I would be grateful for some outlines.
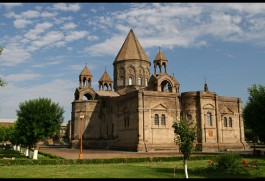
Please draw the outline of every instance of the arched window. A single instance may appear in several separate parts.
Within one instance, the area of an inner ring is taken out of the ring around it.
[[[164,114],[162,114],[161,119],[161,125],[166,125],[166,118]]]
[[[119,81],[119,85],[122,86],[126,85],[125,84],[125,82],[124,79],[125,81],[124,74],[125,76],[124,69],[121,67],[118,72]]]
[[[155,114],[155,118],[154,123],[155,125],[159,125],[159,118],[158,114]]]
[[[91,87],[91,80],[92,79],[88,78],[88,82],[87,86],[90,87]]]
[[[86,87],[87,86],[87,82],[85,76],[83,79],[83,87]]]
[[[133,81],[133,78],[131,77],[129,77],[129,85],[132,85]]]
[[[208,112],[207,115],[207,122],[208,126],[212,126],[212,117],[211,113]]]
[[[148,79],[146,77],[145,81],[145,85],[148,86]]]
[[[229,117],[229,127],[232,127],[232,119],[233,118]]]
[[[224,117],[224,127],[227,127],[227,119],[228,118]]]
[[[163,80],[165,81],[162,81],[161,86],[161,91],[164,92],[172,92],[172,87],[170,83],[171,82],[166,81],[168,80]]]
[[[138,85],[142,85],[142,78],[140,76],[138,79]]]
[[[84,93],[83,100],[93,100],[93,98],[91,94],[90,93],[86,93],[85,95]]]

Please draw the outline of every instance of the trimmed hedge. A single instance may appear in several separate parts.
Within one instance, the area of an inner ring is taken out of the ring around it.
[[[83,160],[77,159],[49,159],[37,160],[29,159],[9,160],[0,160],[0,166],[17,165],[60,165],[81,164],[98,164],[119,163],[127,163],[148,162],[160,162],[177,161],[181,161],[183,160],[183,156],[177,156],[173,157],[153,157],[133,158],[118,158],[98,159],[81,159]],[[192,156],[191,155],[190,160],[202,160],[209,159],[215,157],[215,155],[204,155],[202,156]]]

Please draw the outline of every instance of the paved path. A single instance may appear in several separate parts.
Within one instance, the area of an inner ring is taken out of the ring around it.
[[[168,152],[137,152],[125,151],[105,150],[84,149],[83,149],[82,152],[83,158],[86,159],[105,158],[122,158],[151,157],[165,157],[178,156],[182,156],[182,154],[174,151]],[[44,151],[44,152],[59,156],[60,157],[68,159],[77,159],[79,158],[80,150],[78,149],[65,148],[55,147],[40,147],[40,151]]]
[[[106,158],[130,158],[151,157],[167,157],[182,156],[182,154],[178,152],[174,151],[167,152],[163,151],[159,152],[158,151],[154,152],[137,152],[125,151],[105,150],[85,149],[82,150],[83,159],[87,159]],[[59,156],[60,157],[68,159],[78,159],[79,157],[80,150],[78,149],[73,149],[64,147],[48,146],[42,146],[41,148],[40,146],[40,151],[44,151],[44,152]],[[219,154],[218,153],[212,152],[196,153],[196,152],[192,154],[195,155],[215,154]],[[245,154],[249,154],[253,151],[242,151],[239,153]]]

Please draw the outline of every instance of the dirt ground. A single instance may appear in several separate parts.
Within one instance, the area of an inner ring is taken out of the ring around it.
[[[130,158],[151,157],[167,157],[182,156],[182,154],[178,152],[174,151],[167,152],[163,151],[147,152],[136,152],[126,151],[106,150],[105,150],[83,149],[82,152],[83,159],[87,159],[106,158]],[[67,159],[77,159],[79,158],[80,150],[78,149],[73,149],[65,147],[47,146],[42,146],[41,148],[40,146],[40,151],[44,151],[44,152],[59,156],[60,157]],[[196,152],[192,154],[195,155],[216,154],[218,153],[211,152],[205,153],[207,152],[201,153],[196,153]],[[246,154],[250,154],[252,152],[250,151],[244,151],[240,153]]]

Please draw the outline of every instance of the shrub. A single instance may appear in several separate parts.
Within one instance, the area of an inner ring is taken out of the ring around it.
[[[240,174],[245,173],[246,170],[243,164],[242,165],[241,157],[239,154],[230,152],[225,152],[227,153],[224,153],[215,157],[215,158],[209,160],[209,168],[214,171],[219,172],[224,172],[230,174]]]

